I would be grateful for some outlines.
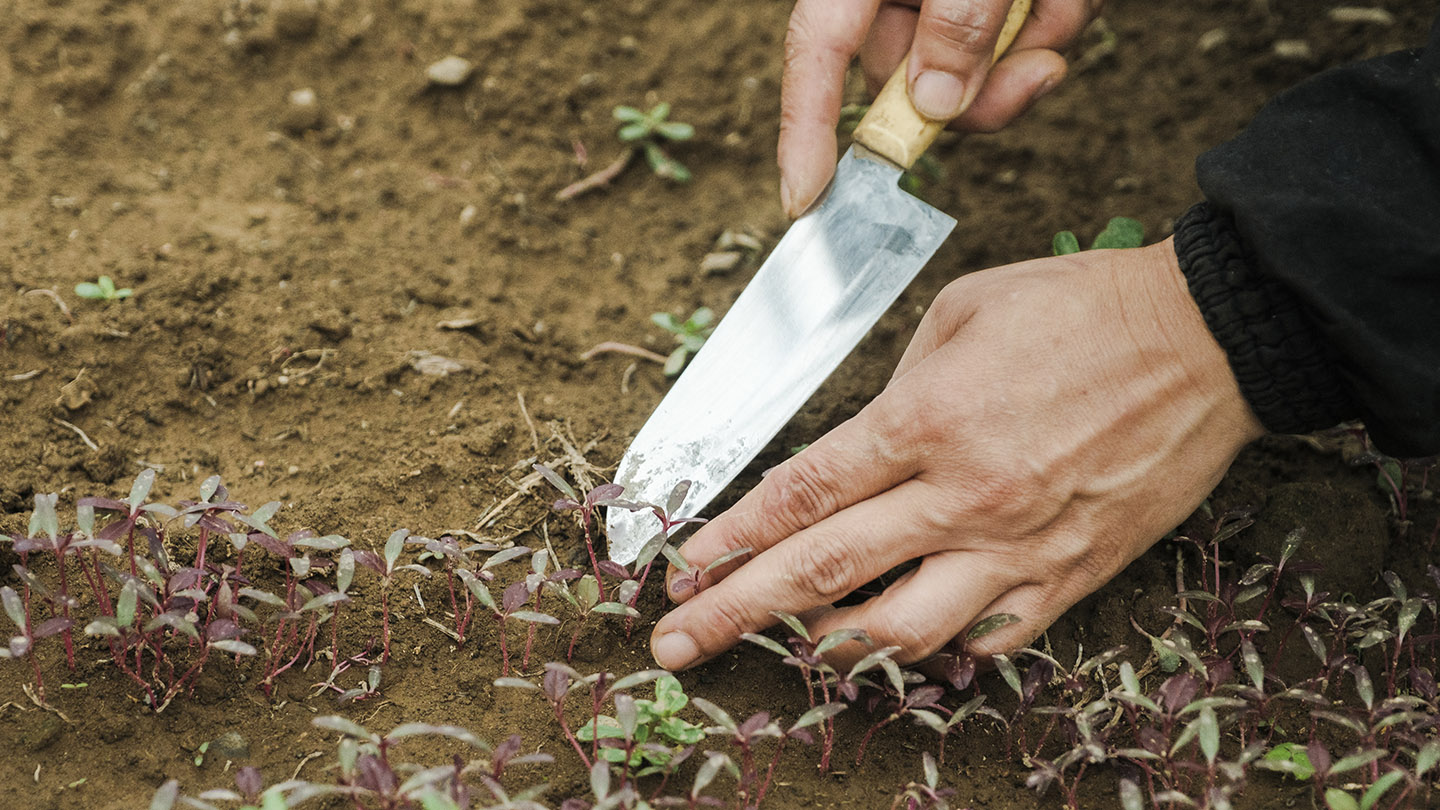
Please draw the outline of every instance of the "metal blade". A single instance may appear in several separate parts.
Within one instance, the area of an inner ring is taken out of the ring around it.
[[[636,437],[620,463],[615,480],[626,488],[625,497],[662,505],[675,484],[687,479],[693,483],[676,516],[695,516],[756,456],[857,344],[926,263],[955,226],[955,220],[898,188],[899,168],[859,147],[851,147],[839,161],[834,181],[820,205],[796,220]],[[610,559],[623,564],[631,563],[660,526],[653,514],[611,507],[606,517]]]

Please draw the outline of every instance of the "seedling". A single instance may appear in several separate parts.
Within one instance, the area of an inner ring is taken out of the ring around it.
[[[1144,243],[1144,227],[1139,221],[1125,217],[1115,217],[1110,219],[1105,229],[1094,238],[1090,250],[1105,249],[1125,249],[1142,247]],[[1067,230],[1057,233],[1052,240],[1052,248],[1055,256],[1074,254],[1081,251],[1079,240],[1072,231]]]
[[[616,716],[602,715],[589,721],[576,732],[580,741],[601,740],[621,741],[625,744],[608,746],[600,749],[600,757],[612,763],[623,764],[626,770],[640,777],[672,770],[672,761],[682,748],[699,742],[706,736],[703,728],[678,716],[690,701],[678,680],[668,673],[655,681],[655,700],[633,699],[617,694]]]
[[[669,377],[678,376],[683,369],[689,357],[700,350],[714,330],[714,312],[707,307],[699,307],[684,322],[668,312],[654,313],[651,317],[652,322],[671,333],[677,345],[667,358],[664,367],[664,374]]]
[[[669,120],[671,105],[662,101],[647,111],[624,105],[613,108],[613,117],[620,125],[617,131],[617,137],[626,149],[619,158],[604,168],[566,187],[555,194],[558,200],[567,200],[591,190],[606,186],[622,173],[637,155],[642,155],[652,172],[657,176],[676,183],[688,183],[692,177],[691,172],[681,163],[668,155],[663,144],[687,141],[694,137],[694,127],[685,123]]]
[[[77,284],[74,289],[75,294],[81,298],[89,300],[114,301],[128,298],[133,295],[133,288],[117,288],[112,278],[107,275],[100,275],[96,282],[82,282]]]
[[[657,104],[647,112],[631,107],[622,105],[614,108],[613,116],[621,125],[616,134],[620,142],[637,146],[642,150],[650,169],[658,176],[679,183],[686,183],[692,178],[689,170],[664,152],[660,144],[667,142],[683,142],[693,138],[695,131],[693,125],[668,120],[671,109],[670,103],[662,102]]]
[[[397,565],[404,546],[411,533],[405,529],[399,529],[392,533],[387,540],[383,550],[383,556],[368,550],[355,551],[355,560],[376,573],[381,579],[380,586],[383,650],[380,661],[381,665],[389,660],[391,635],[390,622],[390,593],[393,587],[395,575],[401,570],[410,570],[428,578],[432,572],[423,565],[415,564]]]

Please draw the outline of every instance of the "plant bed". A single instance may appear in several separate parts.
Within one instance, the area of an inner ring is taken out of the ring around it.
[[[98,532],[127,516],[133,481],[147,469],[155,478],[142,499],[180,510],[217,474],[241,508],[209,537],[200,567],[200,526],[171,520],[159,547],[177,570],[236,566],[279,600],[235,597],[259,615],[238,635],[187,644],[181,604],[138,609],[176,658],[156,679],[152,652],[127,673],[105,635],[82,632],[105,611],[71,556],[65,586],[77,594],[68,627],[40,625],[66,609],[36,593],[27,619],[35,660],[0,661],[0,807],[145,807],[166,780],[189,797],[298,780],[335,787],[347,773],[334,767],[348,737],[356,752],[383,741],[394,765],[485,761],[469,775],[478,807],[495,803],[481,779],[503,759],[500,781],[512,793],[547,782],[544,806],[593,797],[585,688],[567,698],[574,745],[557,724],[543,690],[547,661],[618,678],[652,668],[648,629],[666,608],[653,581],[635,596],[636,619],[603,611],[584,618],[557,593],[506,607],[504,592],[552,547],[545,574],[591,570],[575,515],[553,511],[543,463],[583,493],[609,470],[670,383],[660,362],[588,349],[612,341],[666,357],[678,337],[651,321],[681,324],[704,306],[723,316],[763,251],[783,233],[773,154],[786,4],[19,3],[0,21],[0,534],[40,541],[24,553],[39,583],[59,585],[46,521],[31,526],[37,495],[58,494],[54,537],[87,536],[75,510],[90,497]],[[1015,659],[1016,694],[1004,672],[982,674],[962,691],[893,682],[879,662],[868,675],[890,698],[863,689],[833,721],[833,755],[818,768],[831,717],[790,736],[772,775],[778,734],[828,700],[812,697],[795,666],[746,643],[677,681],[690,702],[673,714],[707,735],[665,789],[684,798],[714,749],[744,768],[746,748],[730,738],[759,734],[750,782],[717,770],[703,793],[732,806],[764,788],[763,808],[927,806],[926,753],[951,807],[1121,807],[1122,779],[1149,796],[1169,778],[1163,768],[1065,761],[1078,695],[1114,703],[1101,726],[1118,716],[1103,745],[1130,749],[1154,702],[1178,712],[1223,684],[1170,679],[1198,671],[1144,634],[1184,634],[1201,657],[1214,644],[1230,664],[1224,683],[1255,687],[1242,637],[1266,664],[1262,696],[1301,688],[1323,666],[1300,628],[1278,649],[1312,574],[1316,589],[1362,609],[1344,657],[1322,690],[1335,713],[1362,724],[1312,717],[1302,697],[1257,710],[1212,701],[1169,721],[1171,745],[1190,729],[1179,788],[1196,797],[1234,783],[1215,763],[1234,762],[1254,740],[1325,746],[1330,766],[1380,749],[1381,757],[1331,774],[1321,765],[1319,803],[1330,787],[1360,799],[1394,762],[1412,770],[1431,730],[1366,739],[1363,666],[1376,707],[1395,694],[1429,698],[1415,667],[1434,675],[1428,567],[1439,515],[1423,473],[1368,458],[1354,436],[1266,440],[1249,449],[1199,514]],[[1391,24],[1335,20],[1312,9],[1241,3],[1109,5],[1079,48],[1074,76],[1020,123],[1000,135],[946,141],[934,153],[947,178],[920,192],[962,221],[956,234],[842,369],[727,494],[727,504],[791,449],[852,414],[887,381],[920,311],[958,273],[1045,254],[1058,230],[1089,240],[1116,213],[1139,218],[1149,234],[1195,200],[1193,157],[1236,131],[1268,96],[1324,67],[1419,42],[1434,8],[1419,1],[1387,3]],[[695,134],[664,146],[692,177],[687,184],[646,170],[641,160],[587,194],[556,195],[636,147],[615,139],[617,106],[650,112],[663,101]],[[410,539],[492,546],[470,552],[503,622],[478,600],[463,634],[455,626],[444,549]],[[1264,594],[1239,604],[1220,584],[1279,560],[1290,533],[1305,530],[1265,614],[1266,629],[1220,627],[1254,618]],[[1248,759],[1237,807],[1311,801],[1318,780],[1281,776]],[[113,616],[128,572],[129,529],[104,554]],[[455,53],[474,66],[458,86],[433,84],[425,68]],[[1217,521],[1243,509],[1253,524],[1224,541],[1200,577]],[[14,542],[0,542],[0,585],[25,602]],[[1366,639],[1382,620],[1391,633],[1416,598],[1412,646]],[[1423,785],[1392,782],[1377,806],[1435,800]],[[673,700],[650,680],[624,690],[636,702]],[[740,724],[764,711],[744,735],[698,706],[710,704]],[[942,737],[931,726],[986,696]],[[597,600],[629,604],[613,574]],[[247,546],[243,561],[228,535],[276,537]],[[1075,674],[1092,657],[1123,645],[1127,652]],[[308,595],[289,605],[287,570]],[[313,558],[303,576],[285,548]],[[509,547],[531,551],[483,569]],[[355,573],[337,587],[348,547]]]

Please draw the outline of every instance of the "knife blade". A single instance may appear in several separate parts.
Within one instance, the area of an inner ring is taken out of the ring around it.
[[[889,80],[855,130],[854,143],[839,160],[833,181],[816,204],[793,224],[635,438],[618,466],[614,481],[624,486],[626,499],[663,504],[676,483],[689,479],[691,486],[672,517],[694,517],[761,451],[888,309],[955,227],[957,221],[899,188],[899,178],[927,148],[946,124],[922,118],[910,103],[906,83],[906,60]],[[606,518],[610,560],[631,564],[661,526],[652,513],[610,506]],[[1029,0],[1015,0],[995,52],[998,57],[1013,39],[1028,12]]]

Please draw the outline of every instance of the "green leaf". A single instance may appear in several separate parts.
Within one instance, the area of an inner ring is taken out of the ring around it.
[[[835,716],[846,710],[848,706],[842,703],[831,702],[819,705],[802,714],[790,731],[809,727]]]
[[[988,616],[976,622],[966,636],[966,641],[974,641],[990,634],[1004,627],[1022,622],[1018,615],[1006,613],[1000,613]]]
[[[1314,774],[1314,767],[1310,760],[1305,746],[1291,742],[1284,742],[1276,745],[1264,754],[1263,761],[1276,764],[1276,769],[1289,773],[1299,780],[1306,781],[1312,778]]]
[[[163,783],[153,796],[149,806],[149,810],[172,810],[179,796],[179,784],[177,780],[171,779]]]
[[[788,657],[793,654],[778,642],[766,636],[752,633],[744,633],[741,638],[782,657]]]
[[[150,492],[153,486],[156,474],[154,470],[148,468],[139,473],[133,483],[128,502],[132,512],[138,509]]]
[[[668,674],[657,679],[655,683],[656,707],[660,715],[672,715],[684,708],[688,704],[689,699],[679,681],[672,675]]]
[[[312,723],[316,727],[349,736],[359,740],[378,741],[378,737],[359,724],[346,718],[336,715],[313,718]]]
[[[318,611],[340,602],[349,601],[349,596],[342,592],[338,591],[333,591],[314,597],[306,601],[300,609],[302,612],[309,611]]]
[[[641,614],[634,608],[619,602],[610,601],[601,603],[592,607],[589,612],[613,615],[622,615],[634,618],[639,618]]]
[[[1006,655],[994,655],[991,660],[1006,682],[1018,696],[1024,697],[1021,678],[1016,668]]]
[[[387,572],[393,572],[394,567],[403,549],[404,543],[410,532],[406,529],[399,529],[392,533],[386,541],[383,554]]]
[[[1120,249],[1139,248],[1144,244],[1144,227],[1139,221],[1125,217],[1113,217],[1107,224],[1106,228],[1097,236],[1092,244],[1091,249]]]
[[[1362,795],[1359,805],[1359,810],[1371,810],[1387,791],[1405,776],[1404,771],[1397,769],[1388,772],[1375,781]]]
[[[1327,789],[1325,793],[1325,799],[1326,805],[1329,810],[1359,810],[1359,805],[1351,795],[1340,789],[1331,787]]]
[[[337,565],[336,581],[338,592],[346,593],[353,581],[355,570],[355,560],[353,551],[347,547],[340,553]]]
[[[1208,764],[1212,766],[1219,751],[1220,739],[1220,731],[1218,722],[1214,709],[1207,705],[1201,710],[1197,720],[1200,746]]]
[[[0,587],[0,603],[11,620],[23,634],[27,632],[27,622],[23,603],[15,589],[9,586]]]
[[[577,739],[589,742],[597,737],[596,729],[598,728],[598,739],[624,739],[623,729],[615,718],[605,715],[599,715],[597,724],[595,717],[589,720],[575,732]]]
[[[1057,256],[1074,254],[1080,252],[1081,248],[1077,237],[1072,231],[1064,230],[1055,234],[1052,240],[1052,248],[1053,254]]]
[[[612,114],[615,120],[622,122],[631,123],[645,120],[646,116],[642,111],[633,107],[624,105],[619,105],[613,109]]]
[[[56,507],[58,499],[58,494],[54,493],[47,494],[35,493],[34,498],[35,507],[28,526],[28,533],[30,537],[46,536],[52,541],[56,540],[59,533],[59,525]]]
[[[1249,638],[1245,636],[1241,642],[1242,657],[1247,673],[1256,689],[1263,691],[1264,675],[1264,666],[1260,656],[1253,643]]]
[[[646,117],[650,120],[655,122],[664,121],[670,113],[672,105],[668,102],[659,102],[650,110]]]
[[[753,549],[749,547],[732,550],[724,554],[707,564],[702,570],[703,573],[707,573],[721,566],[752,553]]]
[[[105,293],[97,284],[90,282],[82,282],[75,285],[74,292],[78,297],[89,300],[103,300],[105,297]]]
[[[655,126],[656,133],[671,141],[684,141],[693,138],[695,131],[693,126],[687,123],[666,121]]]
[[[690,352],[688,348],[682,345],[673,350],[667,357],[663,367],[663,372],[666,377],[677,377],[683,369],[686,361]]]
[[[1346,772],[1367,765],[1380,759],[1386,755],[1385,750],[1374,749],[1364,751],[1344,757],[1334,763],[1329,770],[1330,775]]]
[[[707,715],[718,725],[732,732],[738,727],[731,715],[716,705],[702,698],[697,697],[692,699],[693,705]]]
[[[598,582],[593,574],[584,574],[576,583],[574,590],[581,607],[587,613],[595,607],[599,601],[601,596]]]
[[[785,624],[795,635],[807,641],[812,640],[808,630],[800,619],[793,615],[783,611],[773,610],[769,612],[773,617]]]
[[[1440,759],[1440,740],[1432,740],[1423,745],[1417,753],[1415,771],[1417,778],[1423,778],[1425,774],[1431,770]]]
[[[122,629],[126,629],[132,626],[135,621],[138,597],[138,587],[134,580],[127,580],[123,586],[117,601],[116,614],[115,614],[117,625]]]
[[[617,136],[622,142],[631,143],[642,139],[649,135],[650,131],[650,126],[643,122],[624,124],[617,132]]]
[[[705,736],[703,728],[678,718],[670,717],[659,722],[656,727],[657,731],[672,742],[684,745],[690,745],[700,742]]]

